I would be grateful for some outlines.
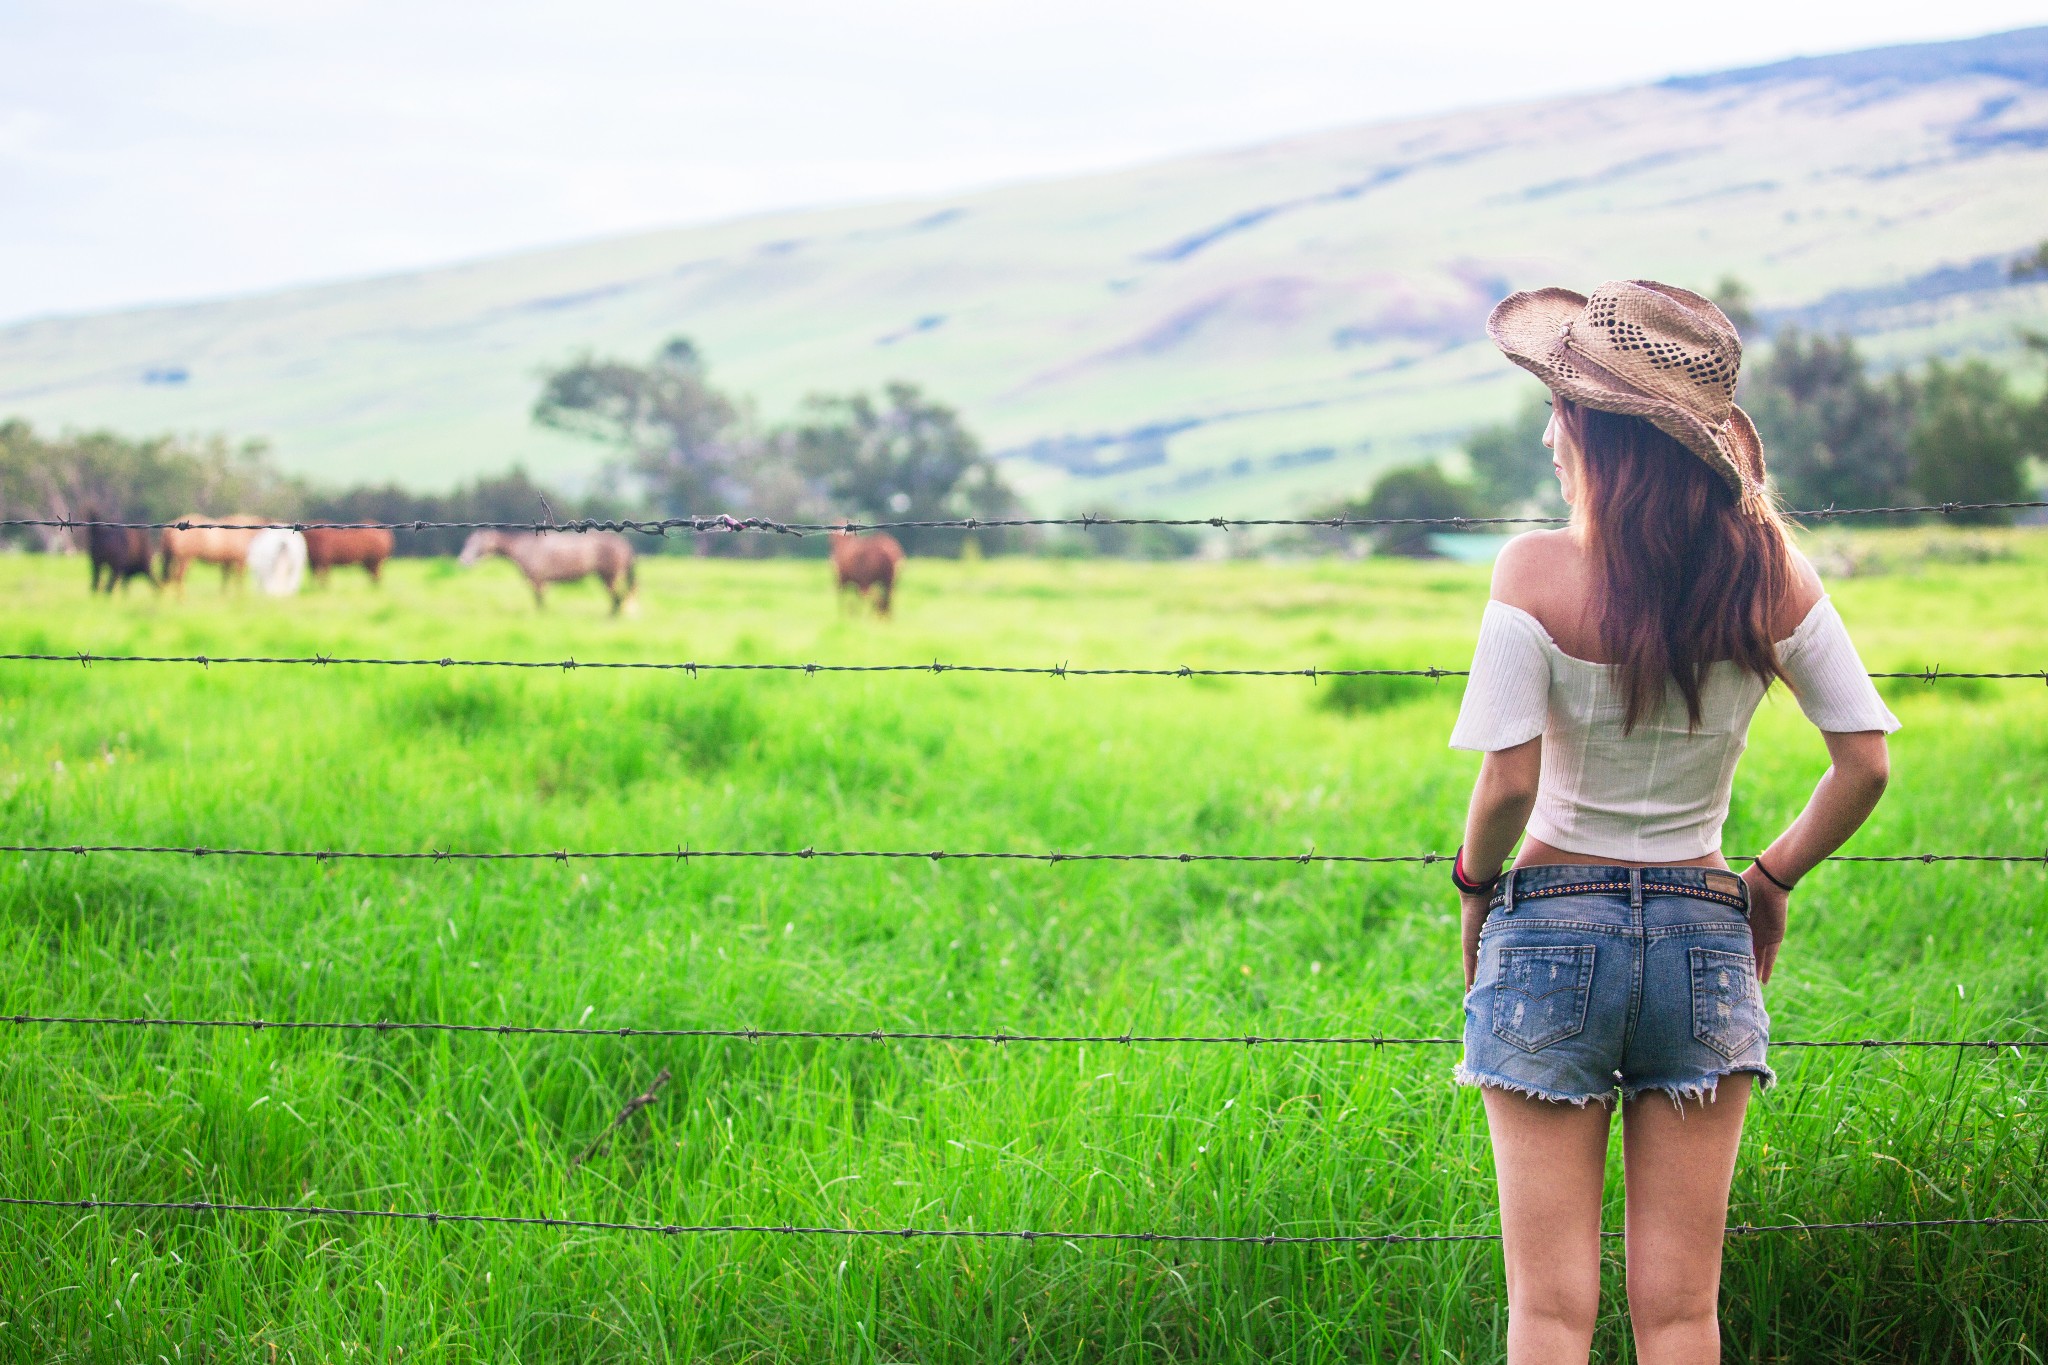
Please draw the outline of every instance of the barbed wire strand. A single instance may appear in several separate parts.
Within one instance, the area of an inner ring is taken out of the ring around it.
[[[85,666],[101,663],[195,664],[204,667],[224,664],[468,668],[498,667],[571,672],[590,669],[680,671],[693,676],[703,673],[916,673],[939,675],[954,673],[1035,675],[1059,678],[1110,676],[1181,678],[1232,676],[1328,678],[1354,676],[1388,676],[1436,679],[1467,676],[1467,670],[1356,668],[1245,669],[1176,667],[1166,668],[1105,668],[955,664],[940,662],[887,664],[636,662],[560,660],[549,661],[488,659],[297,656],[111,655],[79,651],[68,653],[0,653],[0,661],[76,663]],[[2048,679],[2048,672],[2010,676]],[[1964,676],[1943,672],[1942,677]]]
[[[1219,1234],[906,1227],[898,1228],[781,1224],[670,1224],[531,1216],[367,1209],[310,1205],[277,1205],[216,1201],[67,1200],[0,1195],[0,1205],[85,1211],[151,1211],[399,1221],[440,1225],[474,1225],[653,1234],[665,1236],[759,1234],[903,1239],[1056,1241],[1276,1245],[1342,1245],[1477,1242],[1500,1241],[1500,1233],[1372,1233],[1312,1235],[1283,1234]],[[2048,1217],[1998,1216],[1937,1219],[1871,1219],[1844,1222],[1729,1225],[1727,1235],[2013,1227],[2048,1226]],[[1602,1238],[1622,1239],[1623,1231],[1602,1231]]]
[[[649,519],[587,518],[538,521],[349,521],[279,520],[271,522],[229,522],[194,519],[131,522],[66,517],[0,519],[0,527],[76,530],[94,528],[155,530],[180,529],[386,530],[419,532],[433,530],[497,530],[539,533],[625,532],[664,536],[675,530],[696,533],[769,533],[792,536],[825,533],[935,529],[976,530],[1045,527],[1166,527],[1228,529],[1276,527],[1334,529],[1410,526],[1440,526],[1458,530],[1501,525],[1562,525],[1569,519],[1555,516],[1331,517],[1274,518],[1213,516],[1181,518],[1145,517],[952,518],[866,522],[846,521],[810,523],[716,514]],[[2048,508],[2048,499],[1973,503],[1951,502],[1910,505],[1810,509],[1786,513],[1794,519],[1827,521],[1860,516],[1932,515]]]
[[[1060,1034],[1013,1032],[960,1032],[881,1029],[814,1030],[743,1027],[655,1028],[453,1023],[434,1021],[270,1020],[156,1016],[81,1016],[0,1014],[0,1023],[21,1026],[58,1026],[216,1029],[262,1031],[403,1032],[615,1038],[850,1041],[883,1043],[932,1041],[992,1044],[1171,1045],[1287,1046],[1458,1046],[1463,1039],[1443,1036],[1235,1034]],[[1863,1039],[1771,1041],[1772,1048],[1837,1049],[2048,1049],[2048,1039]]]
[[[582,670],[679,671],[694,677],[704,673],[911,674],[945,675],[951,673],[1072,677],[1204,678],[1209,677],[1303,677],[1313,682],[1330,677],[1410,677],[1434,680],[1469,677],[1469,670],[1438,668],[1354,668],[1100,667],[956,664],[934,660],[928,663],[834,664],[811,662],[742,662],[525,660],[444,657],[282,656],[152,655],[99,654],[82,650],[62,653],[0,653],[0,661],[93,664],[279,665],[462,668],[501,668],[571,672]],[[2048,682],[2048,670],[2000,672],[1946,670],[1937,666],[1915,671],[1872,672],[1872,679],[1906,679],[1931,683],[1945,680],[1996,679]]]
[[[226,846],[74,843],[70,844],[0,844],[0,853],[73,855],[124,854],[327,861],[473,862],[478,861],[662,860],[686,864],[695,859],[791,859],[800,861],[842,859],[1088,863],[1406,864],[1428,865],[1452,861],[1454,856],[1437,853],[1370,855],[1316,853],[1264,854],[1166,852],[1063,852],[835,849],[714,849],[572,850],[422,851],[270,849]],[[1884,855],[1831,855],[1822,861],[1867,864],[1902,863],[1987,863],[2048,865],[2048,854],[1920,853]],[[1755,855],[1735,855],[1752,862]]]

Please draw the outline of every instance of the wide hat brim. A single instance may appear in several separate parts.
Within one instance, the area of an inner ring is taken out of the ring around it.
[[[1761,439],[1750,417],[1731,402],[1727,419],[1717,423],[1678,403],[1647,393],[1569,345],[1571,327],[1584,313],[1588,300],[1584,295],[1558,286],[1511,294],[1494,308],[1487,321],[1488,335],[1510,360],[1532,373],[1551,390],[1587,407],[1646,419],[1709,463],[1739,497],[1761,493],[1765,474]]]

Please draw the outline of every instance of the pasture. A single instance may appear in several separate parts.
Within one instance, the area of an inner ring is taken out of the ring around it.
[[[655,1222],[1252,1234],[1491,1232],[1492,1182],[1478,1096],[1448,1083],[1456,1048],[722,1040],[148,1029],[0,1024],[0,1196],[228,1201]],[[730,674],[0,663],[0,831],[9,843],[118,842],[358,849],[756,848],[1406,853],[1453,848],[1476,759],[1445,749],[1459,682]],[[8,1013],[669,1027],[1439,1035],[1460,1027],[1454,904],[1444,867],[830,861],[323,864],[137,855],[0,858],[0,1009]],[[0,1207],[0,1350],[13,1361],[1443,1361],[1495,1355],[1505,1314],[1497,1247],[1485,1241],[1349,1247],[639,1233]],[[1425,563],[909,562],[892,621],[839,612],[822,562],[643,561],[637,614],[614,619],[595,584],[559,588],[540,614],[511,566],[393,561],[380,591],[352,572],[294,601],[225,595],[196,575],[182,604],[143,589],[87,600],[84,562],[0,557],[0,634],[5,650],[1139,666],[1465,666],[1487,572]],[[1776,1051],[1782,1084],[1753,1107],[1731,1214],[1741,1224],[2048,1214],[2048,1055],[2035,1049]],[[1803,884],[1769,1002],[1777,1038],[2038,1038],[2048,1032],[2048,875],[2038,865],[1833,865]],[[2041,1360],[2048,1319],[2048,1227],[1774,1233],[1730,1239],[1724,1306],[1731,1360]],[[2048,835],[2048,693],[2038,681],[1889,684],[1901,720],[1892,793],[1847,852],[2040,852]],[[1900,531],[1855,542],[1890,571],[1831,584],[1871,668],[2040,669],[2048,662],[2048,539]],[[1731,853],[1756,848],[1794,812],[1825,764],[1819,741],[1780,694],[1760,712],[1726,838]],[[674,1079],[586,1163],[572,1163],[662,1068]],[[1629,1358],[1620,1296],[1610,1291],[1598,1358]]]

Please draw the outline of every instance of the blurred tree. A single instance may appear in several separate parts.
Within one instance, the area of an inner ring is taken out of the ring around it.
[[[274,469],[264,443],[253,441],[236,446],[218,436],[201,440],[167,437],[136,439],[105,431],[39,436],[25,420],[0,421],[0,507],[6,516],[50,519],[95,517],[118,520],[163,521],[196,512],[209,515],[242,512],[289,516],[299,505],[302,490]],[[15,538],[54,552],[72,549],[71,537],[59,528],[32,528],[35,533]]]
[[[1755,311],[1753,295],[1746,284],[1733,275],[1726,275],[1718,282],[1711,296],[1712,300],[1724,313],[1745,341],[1751,339],[1760,329],[1759,319]]]
[[[1917,415],[1908,441],[1919,494],[1931,501],[1988,502],[2020,500],[2027,495],[2026,465],[2033,423],[2030,407],[2017,397],[2006,374],[1977,357],[1955,365],[1931,359],[1918,383]],[[1959,513],[1957,519],[1982,522],[2011,520],[2007,512]]]
[[[1489,515],[1483,495],[1473,485],[1453,479],[1434,463],[1395,467],[1382,474],[1365,498],[1348,500],[1309,512],[1311,518],[1340,517],[1369,519],[1384,518],[1445,518]],[[1448,528],[1424,525],[1377,527],[1372,540],[1378,553],[1417,556],[1429,555],[1428,537]],[[1326,535],[1342,542],[1353,539],[1348,532],[1330,531]]]
[[[1003,517],[1015,511],[1017,498],[953,409],[927,399],[917,386],[899,382],[887,385],[880,404],[866,394],[814,396],[776,444],[832,507],[831,517],[857,521],[905,521]],[[908,551],[918,554],[958,554],[965,539],[965,532],[914,528],[895,533]],[[1011,538],[982,534],[978,543],[1006,543]]]
[[[2048,382],[2044,382],[2036,392],[2032,403],[2023,407],[2022,432],[2024,443],[2032,458],[2048,463]],[[2030,359],[2037,361],[2048,360],[2048,333],[2024,327],[2018,329],[2018,337]],[[2043,252],[2048,252],[2048,244],[2044,244]],[[2040,474],[2048,475],[2047,469]]]
[[[1851,339],[1808,336],[1790,328],[1778,335],[1766,360],[1746,374],[1738,397],[1754,419],[1763,438],[1768,469],[1783,495],[1795,508],[1882,505],[1910,499],[1914,463],[1907,449],[1915,400],[1912,384],[1901,378],[1874,382]]]
[[[619,450],[627,474],[642,486],[653,504],[666,516],[711,515],[729,508],[746,511],[745,448],[738,405],[709,385],[706,367],[696,347],[685,337],[668,340],[645,366],[587,354],[544,377],[542,391],[531,412],[539,425],[606,442]]]
[[[1555,514],[1564,510],[1551,465],[1552,451],[1541,442],[1552,411],[1546,396],[1540,392],[1527,395],[1513,418],[1508,421],[1474,429],[1466,438],[1464,449],[1482,500],[1492,509],[1503,511],[1532,503],[1539,514]]]

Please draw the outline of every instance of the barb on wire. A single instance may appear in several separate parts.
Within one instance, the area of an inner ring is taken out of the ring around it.
[[[1329,854],[1310,850],[1298,853],[1081,852],[824,849],[807,846],[796,849],[697,849],[687,848],[620,850],[580,849],[471,851],[451,850],[407,851],[403,850],[277,849],[228,846],[70,843],[66,844],[0,844],[0,853],[89,855],[124,854],[329,861],[457,862],[611,860],[653,860],[686,863],[693,859],[837,860],[870,859],[902,861],[999,861],[1048,863],[1200,863],[1382,865],[1450,862],[1454,856],[1434,852],[1377,855]],[[1886,855],[1831,855],[1822,861],[1845,863],[1939,863],[1958,862],[2048,865],[2048,852],[2027,854],[1954,853],[1924,852]]]
[[[1567,519],[1541,516],[1441,517],[1120,517],[972,518],[807,523],[718,514],[649,519],[574,519],[567,521],[274,521],[260,526],[277,529],[379,529],[402,531],[495,529],[538,533],[608,531],[664,536],[673,530],[697,533],[767,533],[796,536],[825,533],[933,529],[972,530],[1070,526],[1080,527],[1153,526],[1221,529],[1285,527],[1335,530],[1395,526],[1440,526],[1458,530],[1507,525],[1558,525]],[[1992,502],[1948,502],[1911,505],[1811,509],[1787,513],[1793,519],[1829,521],[1862,516],[1931,515],[2048,508],[2048,499]],[[126,529],[255,529],[253,524],[186,519],[175,521],[129,522],[64,517],[0,519],[0,527],[72,529],[103,527]]]
[[[1067,1034],[985,1031],[931,1031],[884,1029],[805,1030],[744,1027],[662,1028],[482,1024],[423,1021],[280,1020],[154,1016],[73,1016],[0,1013],[0,1023],[18,1026],[56,1026],[219,1029],[261,1031],[398,1032],[670,1039],[691,1038],[755,1041],[810,1040],[886,1043],[933,1041],[1000,1045],[1061,1044],[1120,1046],[1149,1045],[1306,1046],[1386,1047],[1397,1046],[1459,1046],[1463,1039],[1451,1036],[1236,1034]],[[1771,1040],[1772,1048],[1939,1049],[1981,1049],[1989,1051],[2048,1048],[2048,1037],[2024,1039],[1890,1039]],[[670,1076],[665,1068],[645,1093],[629,1103],[613,1126],[647,1103]]]
[[[694,677],[710,673],[892,674],[899,673],[938,675],[958,673],[1055,677],[1131,677],[1185,679],[1204,677],[1306,678],[1312,683],[1329,677],[1409,677],[1433,680],[1468,677],[1469,670],[1430,666],[1419,668],[1299,668],[1161,667],[1096,667],[962,664],[941,662],[862,664],[800,662],[590,661],[567,658],[556,660],[516,660],[489,658],[424,657],[185,655],[102,654],[82,651],[0,653],[0,661],[93,664],[277,665],[454,668],[503,668],[570,672],[596,670],[675,671]],[[1925,682],[1968,679],[2006,679],[2048,682],[2048,671],[1970,672],[1934,668],[1870,673],[1872,679],[1907,679]]]
[[[668,1068],[662,1068],[645,1091],[629,1099],[620,1111],[607,1126],[571,1164],[572,1169],[579,1167],[596,1154],[615,1132],[635,1114],[655,1101],[658,1093],[672,1078]]]
[[[1212,1234],[1141,1231],[1046,1231],[999,1229],[747,1224],[671,1224],[532,1216],[367,1209],[308,1205],[279,1205],[218,1201],[67,1200],[0,1195],[0,1205],[84,1211],[149,1211],[377,1220],[445,1225],[476,1225],[655,1234],[660,1236],[767,1234],[772,1235],[911,1239],[1175,1243],[1262,1245],[1351,1245],[1500,1241],[1498,1232],[1299,1234]],[[1732,1236],[1860,1231],[1950,1230],[1967,1227],[2031,1227],[2048,1225],[2048,1217],[1997,1216],[1932,1219],[1868,1219],[1859,1221],[1730,1225],[1725,1231]],[[1605,1239],[1620,1239],[1625,1233],[1617,1230],[1601,1232]]]

